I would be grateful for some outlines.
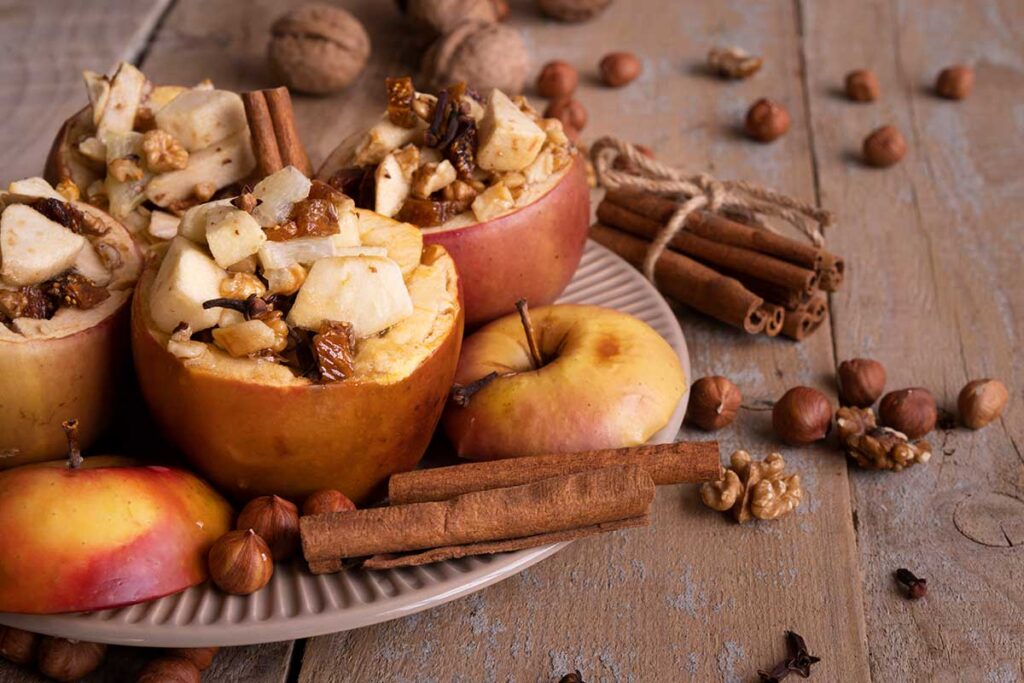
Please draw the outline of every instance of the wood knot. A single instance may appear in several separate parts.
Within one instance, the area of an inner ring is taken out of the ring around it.
[[[984,546],[1009,548],[1016,547],[1024,547],[1024,501],[1008,495],[994,492],[988,492],[969,496],[956,505],[953,515],[953,521],[958,531],[968,539]]]

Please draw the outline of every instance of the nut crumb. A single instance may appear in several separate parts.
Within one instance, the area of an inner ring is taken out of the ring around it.
[[[145,133],[143,137],[142,146],[148,168],[155,173],[163,173],[186,168],[188,164],[189,152],[172,135],[162,130],[154,129]]]
[[[722,78],[735,79],[745,79],[755,74],[763,66],[763,58],[752,55],[741,48],[733,46],[727,47],[715,47],[710,50],[707,57],[707,63],[714,73]]]

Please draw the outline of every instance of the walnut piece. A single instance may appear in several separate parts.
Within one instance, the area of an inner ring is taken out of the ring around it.
[[[720,77],[732,79],[742,79],[750,77],[760,69],[763,63],[762,58],[750,54],[738,47],[718,47],[710,49],[707,59],[708,65]]]
[[[123,157],[112,160],[108,166],[109,174],[118,181],[124,183],[141,180],[144,175],[143,169],[139,165],[137,157]]]
[[[930,444],[923,440],[911,442],[905,434],[890,428],[878,426],[874,412],[869,408],[844,407],[839,409],[836,414],[839,438],[846,450],[847,455],[861,467],[867,469],[890,470],[897,472],[918,463],[925,463],[931,458],[932,452]]]
[[[255,275],[243,272],[238,272],[227,278],[222,281],[219,288],[221,296],[226,298],[242,300],[246,300],[252,295],[259,297],[263,297],[266,293],[266,288],[261,280]]]
[[[785,461],[779,453],[773,453],[762,461],[754,461],[747,451],[738,450],[730,457],[730,467],[726,469],[722,479],[715,482],[707,482],[701,486],[701,496],[705,505],[720,512],[730,511],[737,522],[742,523],[752,519],[770,520],[779,518],[793,511],[801,502],[803,493],[799,475],[784,475]]]
[[[156,128],[145,133],[142,143],[142,148],[148,168],[155,173],[163,173],[186,168],[188,164],[189,152],[170,133]]]

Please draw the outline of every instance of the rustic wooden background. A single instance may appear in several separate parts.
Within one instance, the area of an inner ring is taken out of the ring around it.
[[[726,177],[755,180],[834,209],[841,220],[828,236],[832,249],[846,256],[850,277],[832,301],[831,323],[805,343],[747,338],[681,310],[696,375],[723,374],[736,380],[753,409],[797,383],[812,384],[834,394],[833,371],[839,361],[854,356],[876,357],[889,367],[890,387],[924,385],[950,410],[961,386],[970,378],[1000,376],[1012,389],[1011,407],[1001,420],[978,434],[950,428],[933,434],[937,454],[929,464],[897,475],[852,471],[832,446],[781,450],[803,475],[810,495],[797,514],[780,522],[739,527],[700,506],[693,488],[660,491],[654,528],[581,541],[549,560],[474,596],[400,621],[306,641],[226,650],[207,674],[208,681],[551,681],[578,667],[589,681],[749,681],[784,653],[783,630],[796,629],[823,658],[813,677],[823,681],[1024,681],[1024,361],[1014,351],[1024,340],[1024,8],[1019,0],[692,2],[620,0],[591,24],[562,25],[542,20],[530,2],[514,2],[512,23],[523,29],[537,66],[556,57],[581,69],[580,98],[591,113],[585,138],[611,133],[652,146],[661,158]],[[295,2],[276,0],[38,0],[0,1],[0,141],[8,180],[38,172],[57,123],[85,99],[78,73],[84,68],[108,70],[121,58],[136,62],[157,82],[192,83],[206,77],[233,90],[269,86],[262,59],[270,22]],[[367,25],[375,47],[372,62],[354,88],[333,98],[296,100],[301,132],[317,163],[345,133],[369,120],[382,107],[382,77],[413,71],[424,41],[410,36],[392,4],[383,0],[342,2]],[[738,131],[747,105],[762,95],[784,102],[794,119],[789,135],[768,147],[746,141]],[[766,67],[751,80],[731,84],[708,77],[701,66],[709,46],[735,43],[764,56]],[[911,148],[902,164],[884,171],[865,168],[857,158],[861,139],[885,122],[899,126]],[[763,456],[776,449],[768,412],[750,409],[722,436],[724,453],[741,446]],[[633,50],[644,60],[644,76],[623,91],[600,88],[595,63],[611,49]],[[974,96],[960,104],[938,99],[929,90],[939,68],[958,61],[977,67]],[[841,97],[842,76],[857,66],[874,68],[882,84],[883,98],[868,106]],[[930,596],[915,604],[901,599],[890,575],[900,565],[929,578]],[[118,649],[96,681],[128,681],[143,655]],[[2,680],[31,681],[34,675],[0,664]]]

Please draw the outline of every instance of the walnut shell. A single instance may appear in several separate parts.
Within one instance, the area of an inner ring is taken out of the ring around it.
[[[361,22],[345,10],[326,4],[309,4],[278,18],[271,28],[272,37],[268,46],[268,58],[271,70],[276,78],[293,90],[313,94],[326,94],[343,89],[353,82],[363,69],[369,57],[371,46],[370,39]]]
[[[538,8],[547,16],[564,22],[579,22],[589,20],[602,12],[611,4],[611,0],[537,0]]]
[[[464,19],[492,23],[500,20],[498,5],[492,0],[407,0],[399,4],[409,19],[416,27],[442,34],[447,33]]]
[[[485,93],[491,89],[496,88],[508,94],[519,94],[522,90],[530,70],[530,57],[520,33],[516,30],[500,24],[477,21],[466,21],[459,24],[451,31],[437,40],[425,54],[422,66],[422,77],[433,87],[439,89],[456,82],[464,81],[470,86]]]

